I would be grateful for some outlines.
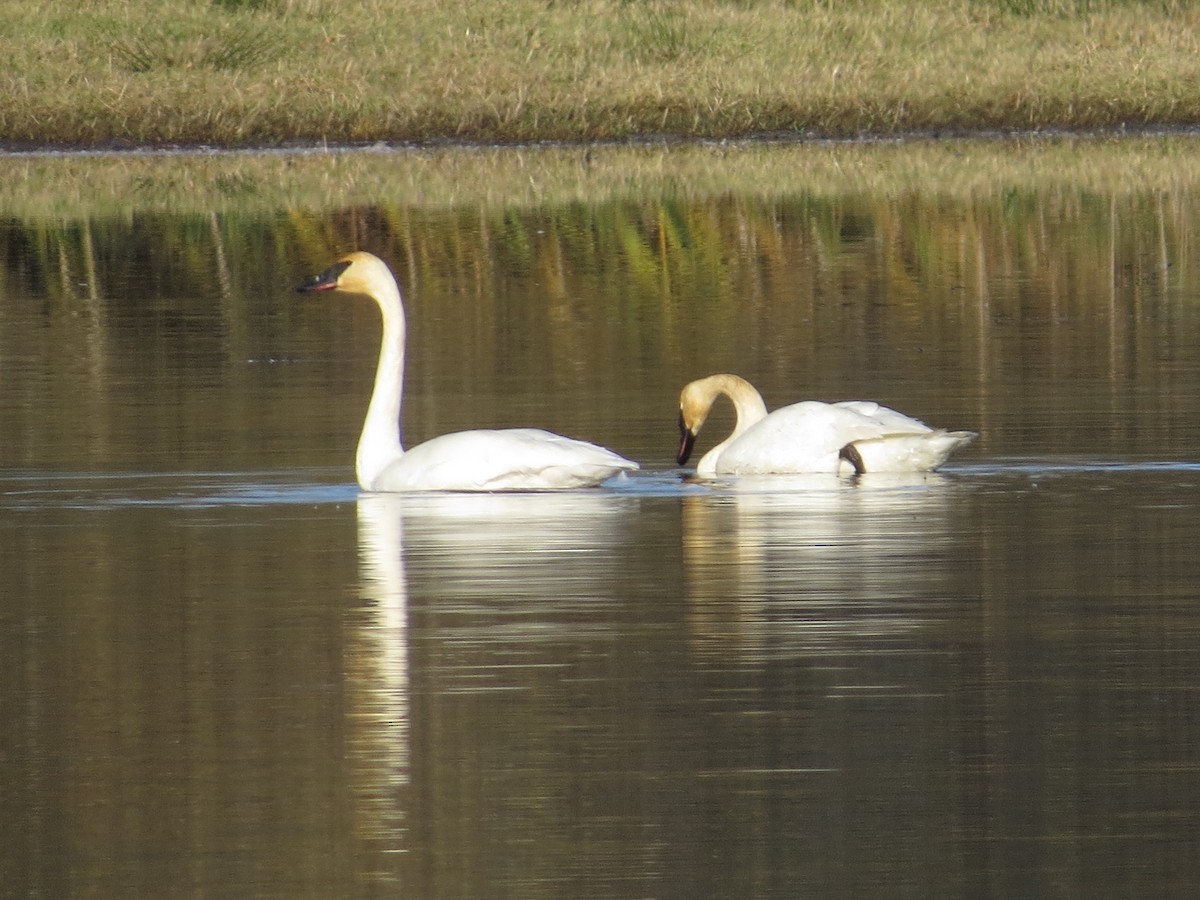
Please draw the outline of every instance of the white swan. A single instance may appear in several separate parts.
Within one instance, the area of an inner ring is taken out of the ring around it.
[[[695,440],[717,397],[723,394],[732,400],[737,417],[734,432],[700,459],[695,470],[699,476],[821,473],[836,474],[847,468],[857,474],[868,472],[928,472],[942,465],[952,452],[968,444],[978,436],[974,432],[935,430],[917,420],[871,401],[822,402],[806,400],[769,413],[758,391],[747,381],[732,374],[716,374],[687,384],[681,393],[679,424],[682,438],[676,461],[681,465],[689,459]]]
[[[399,429],[406,333],[403,303],[397,282],[386,264],[372,253],[353,252],[295,289],[303,293],[335,290],[369,296],[379,305],[383,320],[383,333],[375,383],[356,453],[356,476],[363,491],[527,491],[558,490],[594,486],[619,473],[638,469],[637,464],[599,446],[536,429],[474,430],[438,436],[407,451],[402,446]]]

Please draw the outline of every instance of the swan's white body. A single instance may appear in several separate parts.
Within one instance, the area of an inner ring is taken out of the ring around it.
[[[526,491],[559,490],[594,486],[621,472],[636,470],[638,465],[602,447],[537,429],[475,430],[442,435],[406,451],[401,444],[399,424],[402,396],[406,330],[403,304],[398,285],[385,263],[369,253],[355,252],[297,289],[303,292],[337,290],[370,296],[379,305],[383,320],[383,334],[374,388],[356,452],[356,477],[364,491]]]
[[[953,451],[970,443],[977,436],[974,432],[935,430],[919,421],[871,401],[849,401],[834,403],[803,401],[769,413],[760,395],[750,383],[735,375],[720,374],[689,383],[680,395],[680,424],[682,439],[678,461],[685,463],[694,440],[718,395],[728,396],[734,404],[737,419],[733,433],[698,460],[696,475],[835,474],[842,472],[928,472],[941,466]]]

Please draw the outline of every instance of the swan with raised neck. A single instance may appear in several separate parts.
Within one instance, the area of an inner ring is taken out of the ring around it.
[[[406,491],[429,490],[466,491],[558,490],[594,486],[617,474],[638,469],[638,465],[603,447],[538,429],[471,430],[438,436],[405,451],[400,435],[406,331],[404,308],[399,286],[387,265],[375,255],[359,251],[348,255],[296,288],[303,293],[334,291],[368,296],[378,304],[383,322],[380,352],[373,389],[356,452],[356,478],[364,491]]]

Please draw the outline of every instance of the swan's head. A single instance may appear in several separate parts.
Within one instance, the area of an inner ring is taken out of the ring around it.
[[[351,253],[327,268],[324,272],[309,279],[297,287],[296,291],[302,293],[312,293],[336,290],[379,297],[384,285],[395,285],[395,279],[387,265],[380,259],[372,254],[360,251]]]
[[[679,419],[680,443],[677,455],[677,464],[684,465],[690,457],[696,439],[711,409],[715,397],[707,378],[689,383],[682,391],[680,398],[680,414]]]
[[[680,465],[684,464],[690,456],[695,440],[718,396],[725,395],[733,402],[736,416],[735,430],[725,442],[712,450],[698,463],[698,471],[704,467],[708,458],[710,464],[723,447],[753,425],[767,416],[767,409],[757,390],[746,380],[736,375],[721,373],[694,381],[685,386],[681,392],[679,424],[681,439],[677,460]]]

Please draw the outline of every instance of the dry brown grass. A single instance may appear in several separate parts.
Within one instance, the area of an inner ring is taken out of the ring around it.
[[[73,144],[160,143],[246,145],[288,142],[599,140],[663,134],[720,138],[775,132],[838,135],[919,131],[1200,123],[1200,10],[1174,2],[1085,3],[1079,0],[880,0],[876,2],[665,0],[479,0],[456,4],[411,0],[346,5],[332,0],[161,0],[147,4],[113,0],[83,4],[0,0],[5,67],[0,76],[0,142]]]

